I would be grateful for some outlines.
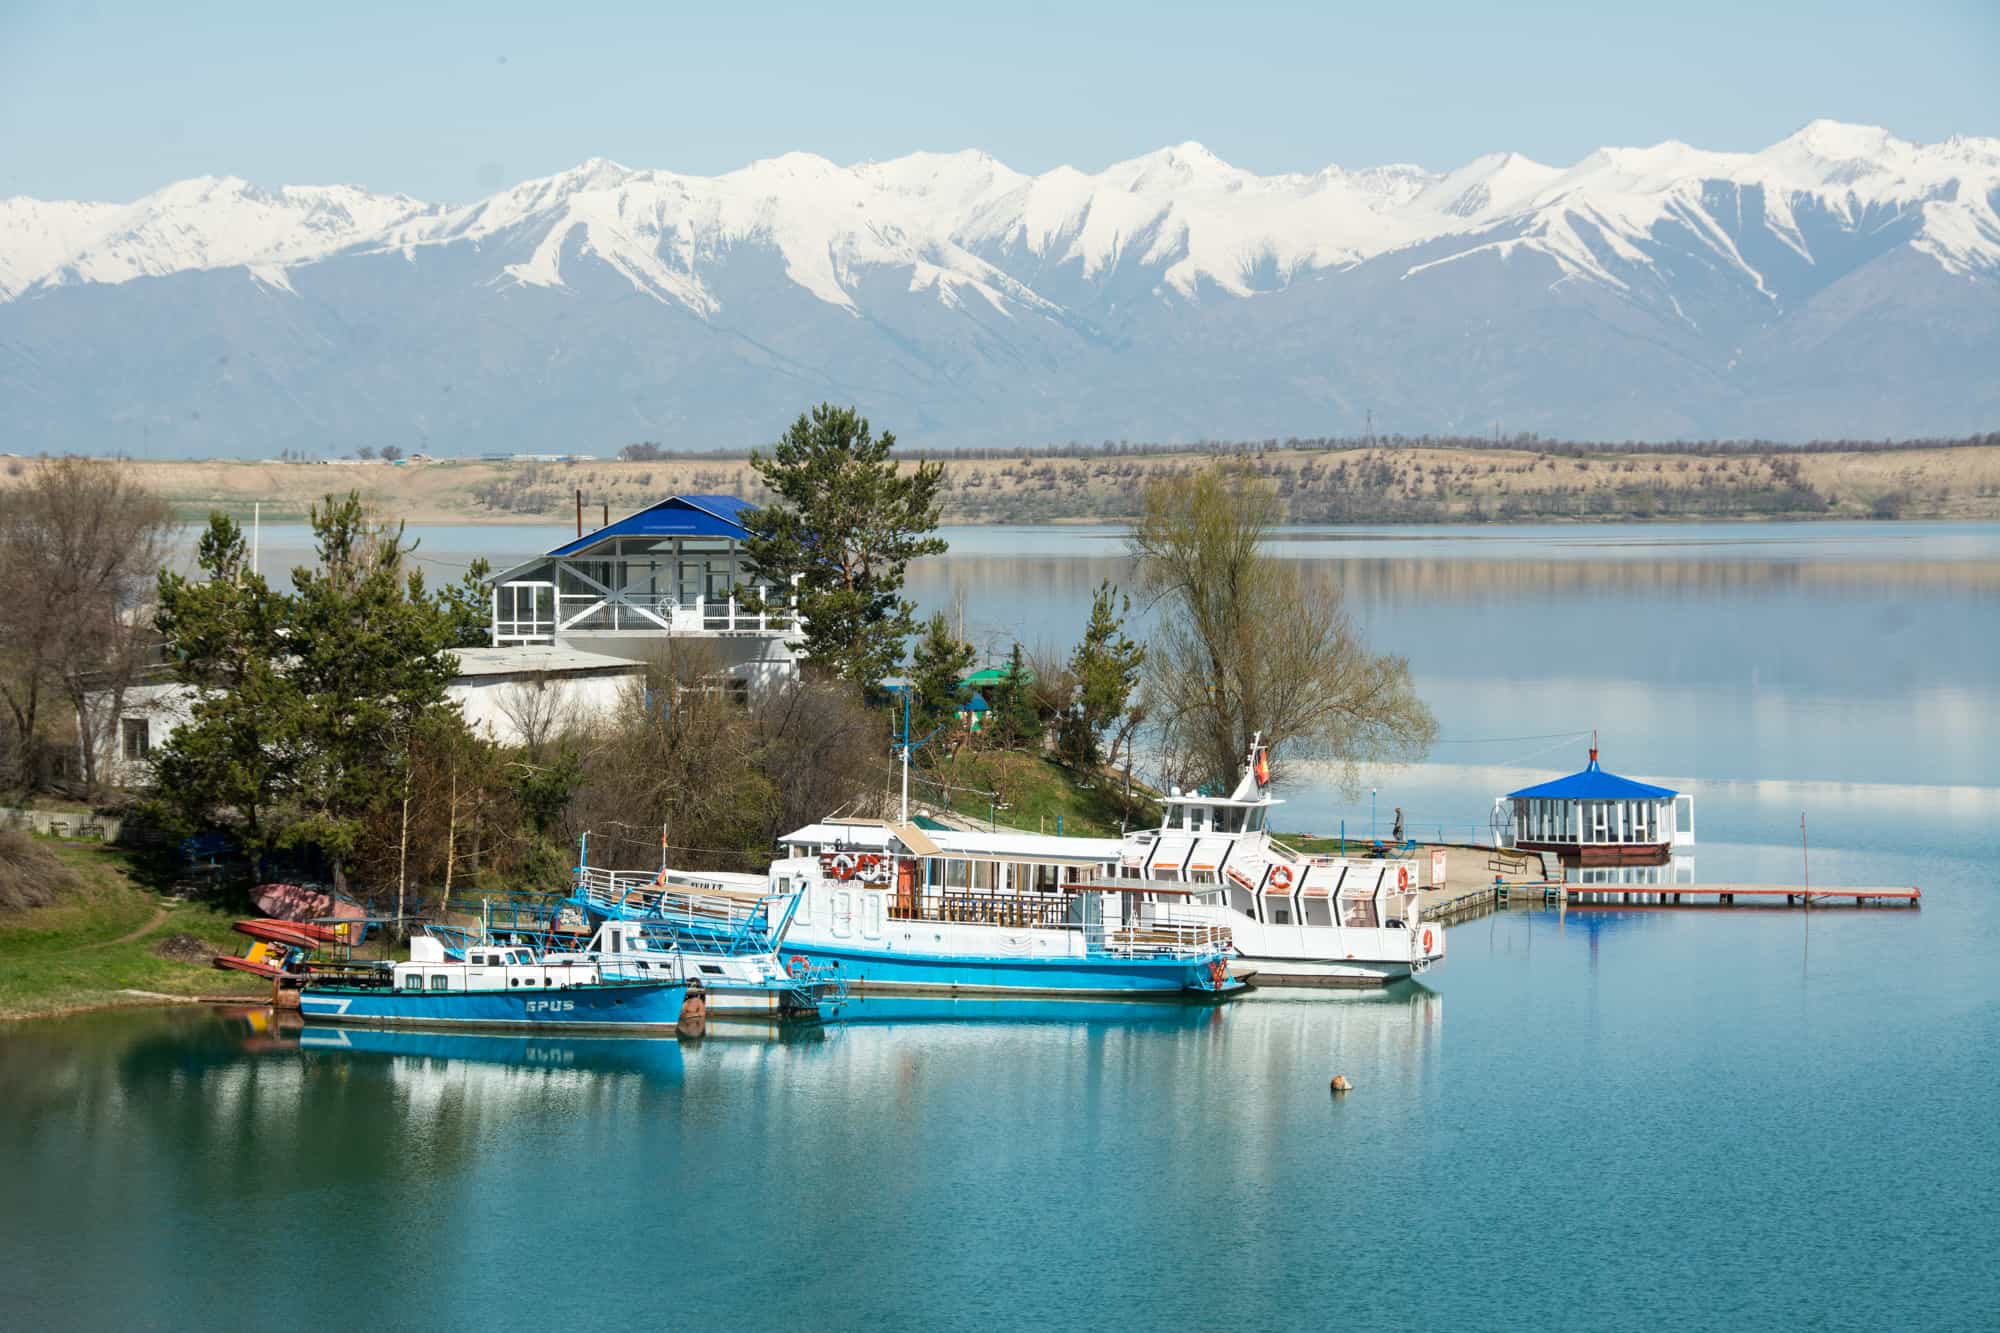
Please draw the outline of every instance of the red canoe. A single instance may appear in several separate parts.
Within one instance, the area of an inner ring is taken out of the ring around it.
[[[334,928],[311,923],[265,919],[239,920],[233,927],[237,932],[255,939],[307,949],[314,949],[324,944],[338,942],[343,938]]]

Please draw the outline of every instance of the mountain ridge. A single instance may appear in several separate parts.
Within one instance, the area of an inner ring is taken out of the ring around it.
[[[565,428],[714,442],[753,428],[742,398],[843,397],[944,443],[1339,430],[1369,419],[1407,430],[1463,428],[1500,417],[1550,434],[1810,434],[1857,419],[1886,433],[1979,430],[2000,406],[1973,368],[2000,345],[2000,139],[1961,136],[1921,145],[1874,127],[1819,120],[1758,153],[1720,153],[1679,143],[1598,149],[1565,168],[1498,151],[1443,173],[1403,164],[1256,175],[1187,140],[1089,172],[1065,165],[1030,176],[974,149],[848,164],[794,151],[705,178],[596,158],[456,206],[337,185],[261,188],[234,176],[178,181],[128,204],[0,199],[0,398],[32,445],[128,431],[230,447],[229,431],[279,432],[294,447],[359,430],[407,442]],[[1851,366],[1884,330],[1896,337],[1881,363],[1905,363],[1925,383],[1827,382],[1824,405],[1812,405],[1813,371],[1790,328]],[[150,368],[108,405],[89,392],[89,363],[109,351]],[[491,407],[446,396],[471,383]]]

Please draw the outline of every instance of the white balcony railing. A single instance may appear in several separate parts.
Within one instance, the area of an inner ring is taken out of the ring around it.
[[[732,596],[721,599],[696,598],[689,604],[670,596],[633,593],[560,592],[533,601],[521,597],[517,614],[506,614],[507,602],[501,602],[492,619],[496,644],[547,641],[560,634],[589,633],[711,634],[716,633],[792,634],[799,626],[795,599],[768,599],[756,610]]]

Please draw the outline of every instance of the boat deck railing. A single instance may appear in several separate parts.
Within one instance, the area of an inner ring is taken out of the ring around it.
[[[796,905],[795,895],[772,895],[686,872],[653,873],[612,871],[581,866],[576,873],[572,901],[595,915],[672,928],[680,946],[691,951],[724,952],[764,952],[777,947]]]
[[[974,890],[945,889],[926,891],[893,891],[888,898],[888,917],[893,921],[919,921],[979,925],[1008,929],[1044,929],[1080,932],[1087,953],[1118,956],[1207,955],[1227,950],[1231,939],[1227,926],[1163,920],[1111,925],[1101,920],[1098,895],[987,892]]]

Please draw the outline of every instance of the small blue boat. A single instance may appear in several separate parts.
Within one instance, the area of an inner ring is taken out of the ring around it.
[[[468,949],[462,961],[449,960],[439,942],[421,936],[412,941],[412,959],[386,968],[353,968],[315,973],[300,990],[300,1010],[305,1017],[324,1021],[433,1027],[454,1027],[671,1029],[677,1024],[688,987],[678,978],[644,981],[607,978],[594,962],[542,961],[530,949],[493,947]]]

